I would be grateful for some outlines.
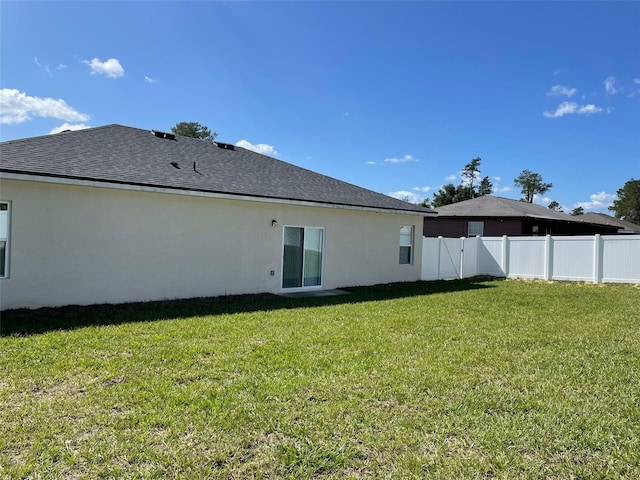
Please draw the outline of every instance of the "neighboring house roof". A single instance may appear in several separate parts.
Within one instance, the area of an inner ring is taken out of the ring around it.
[[[611,226],[619,227],[619,233],[640,234],[640,225],[639,225],[620,219],[611,216],[603,213],[590,212],[579,216],[577,218],[593,224],[601,224]]]
[[[576,217],[538,205],[522,201],[489,195],[485,195],[476,198],[440,207],[437,207],[438,217],[480,217],[521,218],[526,217],[540,219],[576,222]]]
[[[425,215],[435,215],[434,211],[350,184],[237,146],[207,141],[118,125],[107,126],[67,132],[0,143],[0,172],[78,180],[221,194],[317,203],[417,213]]]
[[[494,218],[529,218],[543,220],[568,222],[602,226],[619,226],[615,224],[611,224],[592,218],[589,214],[574,216],[532,203],[489,195],[487,195],[437,208],[438,217],[471,217]]]

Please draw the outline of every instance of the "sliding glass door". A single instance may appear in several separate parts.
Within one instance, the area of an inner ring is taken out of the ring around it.
[[[318,287],[322,285],[323,247],[324,229],[315,227],[292,227],[284,226],[283,267],[282,288]]]

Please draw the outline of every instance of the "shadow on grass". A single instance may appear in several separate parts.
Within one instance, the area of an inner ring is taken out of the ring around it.
[[[491,283],[499,279],[479,277],[461,280],[398,283],[361,287],[341,288],[350,294],[344,295],[294,298],[270,294],[241,295],[117,304],[104,304],[84,306],[69,306],[50,308],[9,310],[2,313],[0,319],[0,337],[13,335],[24,336],[44,333],[57,330],[70,330],[92,326],[116,325],[133,322],[147,322],[177,318],[285,309],[335,305],[365,302],[487,288],[492,288]]]

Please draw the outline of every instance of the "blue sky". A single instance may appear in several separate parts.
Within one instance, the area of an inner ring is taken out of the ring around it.
[[[244,145],[280,159],[380,192],[420,202],[446,183],[458,184],[460,169],[476,156],[482,158],[481,174],[491,177],[496,195],[521,198],[512,181],[524,168],[538,173],[554,187],[536,203],[559,202],[567,212],[577,206],[606,213],[618,190],[631,178],[640,178],[640,2],[267,2],[5,2],[1,2],[0,140],[48,134],[60,130],[116,123],[145,129],[168,130],[179,121],[197,121],[220,133],[217,140]]]

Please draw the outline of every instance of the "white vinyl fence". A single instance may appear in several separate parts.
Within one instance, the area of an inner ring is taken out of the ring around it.
[[[640,235],[548,236],[523,237],[423,238],[422,280],[465,278],[480,275],[516,278],[529,278],[551,280],[586,281],[597,283],[640,283]]]

